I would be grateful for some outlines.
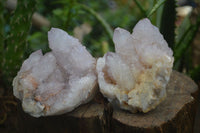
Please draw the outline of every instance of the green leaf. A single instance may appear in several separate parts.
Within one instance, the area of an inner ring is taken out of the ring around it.
[[[177,63],[179,59],[183,56],[185,52],[189,47],[195,37],[196,33],[198,32],[198,28],[200,25],[200,15],[199,15],[195,25],[190,25],[183,35],[182,36],[175,48],[174,50],[175,64]]]
[[[193,39],[193,37],[192,37],[194,33],[193,34],[194,30],[194,27],[189,27],[187,31],[186,30],[185,35],[184,33],[182,38],[184,39],[181,39],[181,43],[178,44],[176,48],[175,46],[174,53],[175,60],[174,64],[176,64],[179,59],[181,59],[181,56],[182,58],[185,52],[189,47]]]
[[[35,7],[36,1],[32,0],[20,0],[14,13],[14,15],[11,20],[10,26],[11,32],[9,36],[6,40],[6,47],[3,53],[3,59],[1,65],[1,70],[3,70],[3,75],[6,80],[5,82],[7,82],[10,84],[20,67],[24,58],[24,54],[26,49],[26,41],[31,25],[32,15],[35,9]]]
[[[156,25],[160,30],[161,26],[162,16],[163,12],[164,4],[160,6],[156,11]]]
[[[137,0],[134,0],[135,3],[146,18],[147,15],[147,12],[143,7],[141,3]]]
[[[148,14],[147,16],[148,18],[155,12],[156,12],[159,7],[164,4],[166,0],[158,0],[157,3],[156,3]]]
[[[181,33],[182,32],[178,33],[181,34],[177,36],[177,41],[175,45],[175,50],[179,48],[179,47],[183,47],[181,45],[185,43],[184,41],[188,42],[187,41],[187,37],[188,39],[189,34],[192,34],[190,33],[193,27],[191,24],[188,28],[187,26],[187,30],[186,28],[185,31]]]
[[[177,46],[180,45],[185,37],[187,33],[188,33],[191,28],[191,24],[190,20],[189,16],[190,18],[190,14],[186,16],[180,25],[180,26],[177,27],[176,32],[177,30],[176,34],[175,43],[176,41],[175,46],[175,47],[179,47]]]

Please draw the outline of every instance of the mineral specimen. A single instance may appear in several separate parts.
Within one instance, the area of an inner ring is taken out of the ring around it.
[[[89,53],[84,46],[82,46],[78,40],[69,35],[65,31],[56,28],[52,28],[48,33],[49,45],[52,51],[43,55],[41,49],[31,54],[29,58],[25,60],[20,70],[16,76],[13,81],[13,90],[16,97],[22,101],[22,106],[24,111],[35,117],[63,114],[72,110],[79,105],[87,102],[91,99],[94,94],[96,90],[97,78],[95,72],[96,61]]]
[[[101,93],[113,104],[119,106],[123,109],[133,112],[139,111],[143,112],[147,112],[155,108],[161,101],[165,99],[166,95],[166,86],[169,80],[172,69],[174,59],[172,50],[169,48],[167,43],[156,27],[152,25],[148,19],[143,19],[137,23],[134,29],[132,34],[125,30],[120,28],[115,28],[113,40],[115,44],[115,49],[116,53],[109,52],[102,57],[97,60],[97,65],[96,67],[98,75],[98,81],[100,88]]]

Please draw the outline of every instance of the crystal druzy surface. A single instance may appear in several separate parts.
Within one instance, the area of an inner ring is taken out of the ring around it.
[[[96,88],[95,87],[97,78],[95,72],[96,61],[79,41],[66,33],[65,31],[56,28],[52,28],[48,33],[49,45],[52,51],[43,55],[41,49],[31,54],[28,59],[24,61],[20,70],[15,78],[13,82],[13,87],[14,95],[22,101],[22,106],[24,111],[35,117],[51,115],[55,115],[65,113],[70,111],[81,104],[89,101],[92,97],[95,92]]]
[[[172,50],[169,48],[167,43],[159,31],[157,27],[153,26],[148,19],[143,19],[137,23],[133,30],[132,34],[125,30],[120,28],[115,28],[113,40],[115,45],[115,53],[111,52],[106,53],[103,57],[98,59],[97,64],[98,81],[100,89],[104,96],[108,98],[109,101],[123,109],[128,110],[132,112],[140,111],[147,112],[156,107],[166,96],[166,86],[169,80],[172,69],[174,59]]]

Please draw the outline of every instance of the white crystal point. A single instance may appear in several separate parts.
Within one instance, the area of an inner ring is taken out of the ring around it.
[[[98,59],[96,68],[98,75],[98,81],[100,88],[100,90],[105,97],[114,104],[124,109],[134,112],[138,111],[147,112],[153,109],[166,98],[166,86],[169,80],[172,69],[174,59],[172,50],[169,48],[167,43],[156,27],[152,25],[148,19],[143,19],[137,23],[134,29],[132,34],[125,30],[120,28],[116,28],[114,32],[113,40],[115,44],[115,49],[116,53],[108,53],[104,55],[104,57]]]
[[[81,45],[81,43],[77,40],[79,39],[74,38],[66,33],[66,32],[60,29],[56,28],[52,28],[48,33],[49,44],[52,51],[56,57],[59,64],[63,65],[62,66],[69,74],[74,76],[75,75],[86,74],[92,69],[90,69],[92,66],[93,68],[96,61],[86,49],[85,46]]]
[[[96,89],[97,80],[95,68],[96,64],[96,61],[85,48],[84,46],[80,44],[78,40],[69,35],[65,31],[55,28],[53,28],[49,31],[48,36],[50,47],[52,51],[43,55],[41,49],[31,54],[28,59],[24,61],[20,70],[16,76],[13,81],[13,91],[15,96],[22,101],[22,106],[24,111],[35,117],[62,114],[71,111],[75,108],[81,104],[85,103],[92,99],[95,93]]]
[[[106,68],[108,73],[107,73],[108,75],[114,83],[118,83],[119,88],[124,88],[122,89],[129,91],[127,90],[131,90],[134,86],[134,79],[132,74],[128,66],[129,65],[126,65],[123,61],[120,56],[114,53],[113,53],[110,52],[105,55],[106,60],[107,64],[106,62]]]

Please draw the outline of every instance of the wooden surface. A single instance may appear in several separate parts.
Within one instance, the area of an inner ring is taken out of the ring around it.
[[[196,107],[196,99],[198,92],[197,85],[189,78],[184,75],[177,72],[173,71],[170,81],[167,87],[167,98],[155,109],[146,114],[142,113],[137,113],[133,114],[127,111],[122,110],[118,109],[113,109],[111,105],[99,93],[93,101],[87,104],[81,106],[72,112],[64,115],[47,117],[34,118],[25,113],[21,109],[21,105],[19,105],[18,112],[19,112],[18,117],[19,124],[17,128],[17,132],[38,133],[38,132],[59,133],[123,133],[185,133],[192,133],[193,131],[194,122]]]
[[[114,132],[121,132],[123,131],[128,132],[135,131],[139,133],[141,132],[145,132],[166,133],[192,133],[193,129],[195,113],[196,110],[195,105],[196,101],[194,99],[197,88],[196,84],[189,78],[179,73],[174,71],[172,75],[169,83],[167,87],[167,96],[166,100],[161,103],[156,109],[148,113],[144,114],[140,113],[141,114],[130,114],[130,113],[119,110],[113,112],[113,118]],[[192,92],[194,97],[190,96]]]

